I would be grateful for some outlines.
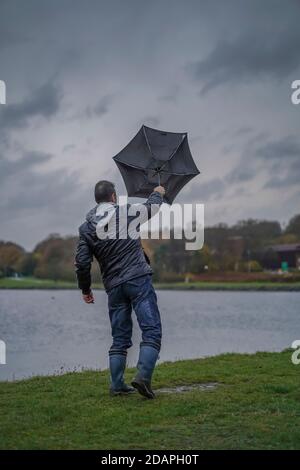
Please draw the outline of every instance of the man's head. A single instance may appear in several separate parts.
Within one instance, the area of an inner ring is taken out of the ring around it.
[[[117,199],[116,198],[116,194],[115,187],[113,183],[105,180],[100,180],[95,186],[95,192],[94,190],[95,199],[96,203],[107,202],[111,202],[115,203]]]

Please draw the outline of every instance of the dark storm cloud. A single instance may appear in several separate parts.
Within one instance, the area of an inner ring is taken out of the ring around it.
[[[291,29],[292,25],[285,28],[273,31],[271,30],[247,32],[231,40],[225,39],[218,41],[214,48],[204,59],[188,64],[187,69],[194,78],[200,82],[201,86],[201,94],[205,94],[216,87],[220,86],[229,82],[233,84],[246,83],[260,79],[276,79],[280,80],[291,75],[299,69],[300,63],[299,49],[300,33],[300,28]]]
[[[246,187],[249,194],[242,209],[245,213],[254,206],[267,215],[280,196],[278,186],[292,192],[299,174],[295,145],[284,141],[283,136],[296,131],[293,125],[296,110],[291,105],[288,93],[277,82],[297,71],[300,59],[297,50],[300,39],[298,20],[300,13],[300,2],[273,0],[196,0],[164,2],[157,0],[150,2],[112,0],[108,2],[97,0],[26,0],[0,0],[0,78],[7,82],[9,105],[0,108],[0,143],[5,151],[0,158],[0,199],[1,219],[11,221],[2,226],[2,236],[30,244],[52,231],[74,233],[79,221],[92,201],[92,188],[95,176],[116,181],[120,195],[126,192],[119,173],[106,156],[117,151],[143,124],[168,130],[185,129],[189,131],[195,157],[199,153],[199,166],[206,171],[190,183],[178,197],[178,202],[208,202],[219,209],[217,217],[226,215],[227,195],[238,194]],[[236,85],[222,89],[224,99],[208,93],[203,100],[196,99],[195,84],[205,92],[224,83]],[[264,185],[273,189],[274,200],[263,207]],[[22,218],[24,233],[18,235],[13,217],[16,212]],[[236,86],[241,82],[249,84],[237,103]],[[229,211],[235,214],[241,205],[237,197]],[[257,86],[263,79],[265,84],[257,99]],[[278,201],[277,216],[285,215],[285,211]],[[80,174],[72,175],[70,171],[78,168]],[[26,148],[44,150],[30,153]],[[14,96],[27,97],[20,102]],[[27,212],[33,218],[27,222]],[[185,63],[190,64],[186,74]],[[51,117],[51,130],[47,125]],[[242,159],[236,163],[239,153]]]
[[[175,103],[177,100],[177,95],[175,94],[166,94],[168,95],[163,95],[158,97],[158,100],[164,102]]]
[[[215,178],[203,183],[198,179],[202,177],[200,175],[197,176],[197,181],[191,182],[189,188],[188,186],[184,192],[178,196],[178,201],[175,202],[184,202],[203,203],[208,201],[217,199],[223,195],[226,189],[224,182],[221,178]]]
[[[37,166],[48,161],[52,158],[52,155],[42,152],[32,151],[22,153],[24,154],[21,156],[23,157],[16,160],[12,160],[6,159],[0,152],[0,184],[4,183],[8,178],[12,177],[17,179],[20,175],[27,171],[31,171]]]
[[[154,128],[159,127],[160,123],[160,119],[158,116],[154,116],[148,115],[150,116],[146,116],[137,122],[139,127],[143,125],[144,124],[149,127],[153,126]]]
[[[261,135],[258,135],[245,144],[241,157],[239,161],[226,177],[226,181],[231,184],[238,184],[248,182],[255,179],[263,171],[266,175],[266,181],[263,188],[291,188],[292,186],[299,185],[300,177],[300,141],[293,135],[286,136],[281,139],[271,141],[269,140],[264,142]]]
[[[29,41],[30,41],[30,36],[21,34],[15,31],[13,32],[7,29],[1,28],[0,29],[0,50],[3,49],[21,44],[23,44]],[[1,8],[0,11],[1,13]]]
[[[255,153],[257,157],[263,160],[273,162],[278,162],[278,160],[287,165],[291,159],[300,159],[300,144],[298,140],[294,136],[290,135],[276,141],[266,143],[266,144],[258,148]]]
[[[176,103],[176,102],[178,98],[180,88],[179,86],[175,84],[167,92],[167,93],[160,95],[158,98],[159,101],[169,103]]]
[[[114,95],[110,94],[107,94],[102,97],[96,104],[92,106],[88,106],[85,113],[88,118],[96,117],[100,117],[108,113],[111,105],[113,103],[114,99]]]
[[[40,173],[27,169],[27,171],[18,175],[18,186],[11,185],[11,194],[6,203],[5,208],[8,220],[10,218],[9,214],[15,216],[23,213],[28,210],[33,211],[37,209],[42,210],[49,210],[49,203],[51,203],[52,211],[58,210],[62,204],[67,204],[76,196],[76,192],[79,188],[78,182],[78,175],[69,175],[66,171],[58,170],[52,171],[45,173]]]
[[[57,113],[61,102],[62,94],[58,87],[51,83],[47,83],[34,91],[26,98],[22,102],[14,104],[8,104],[0,108],[0,130],[12,130],[24,127],[28,125],[30,119],[34,117],[39,117],[48,118]]]
[[[243,137],[250,134],[255,130],[251,127],[247,126],[243,126],[239,128],[238,128],[234,135],[236,137]]]
[[[255,168],[244,165],[241,162],[241,164],[234,168],[229,174],[226,178],[226,181],[231,184],[236,183],[246,182],[251,180],[255,177],[256,173]]]
[[[62,150],[63,154],[65,152],[68,152],[74,150],[76,147],[76,145],[72,144],[67,144],[66,146],[65,144]]]
[[[288,136],[283,139],[268,143],[260,148],[256,149],[256,155],[266,167],[269,177],[264,187],[267,188],[290,188],[295,186],[299,186],[300,176],[300,142],[295,136]]]
[[[292,187],[296,189],[300,188],[299,187],[300,175],[300,160],[293,162],[289,168],[284,169],[270,177],[264,187],[271,189],[289,189]]]
[[[53,158],[52,155],[41,152],[28,152],[24,151],[19,159],[14,161],[6,159],[0,153],[0,207],[5,220],[7,220],[23,214],[27,211],[42,210],[49,210],[49,204],[58,210],[61,205],[71,200],[76,200],[80,191],[79,178],[78,174],[69,173],[65,170],[51,170],[47,172],[40,172],[40,166]]]

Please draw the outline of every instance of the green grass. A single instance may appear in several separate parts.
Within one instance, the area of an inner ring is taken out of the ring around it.
[[[179,394],[160,394],[156,400],[148,401],[138,395],[110,398],[108,394],[108,372],[82,372],[53,377],[39,377],[12,383],[0,383],[0,449],[193,449],[300,449],[300,394],[299,381],[300,367],[291,364],[291,350],[280,353],[258,353],[254,355],[244,355],[230,354],[197,360],[166,363],[157,367],[154,380],[154,388],[183,384],[218,382],[220,386],[210,391],[192,391]],[[133,370],[127,370],[128,380],[133,376]]]
[[[39,289],[72,288],[75,286],[74,282],[60,281],[48,280],[32,278],[28,277],[18,279],[12,278],[0,278],[0,289]]]
[[[270,282],[266,281],[236,282],[223,282],[199,281],[197,282],[193,282],[187,283],[183,282],[167,283],[159,283],[155,285],[158,289],[179,290],[210,290],[214,291],[218,290],[241,291],[300,291],[300,282]]]
[[[300,282],[270,282],[266,281],[248,282],[208,282],[200,281],[187,283],[182,282],[166,283],[156,283],[154,284],[157,289],[168,290],[224,290],[255,291],[259,290],[268,291],[300,291]],[[7,278],[0,278],[0,289],[77,289],[77,284],[75,282],[47,280],[34,278],[23,278],[19,279]],[[96,289],[100,289],[104,287],[101,283],[97,283],[92,286]]]
[[[13,278],[0,278],[0,289],[78,289],[76,281],[67,281],[59,280],[55,281],[50,279],[41,279],[30,277],[26,277],[17,279]],[[99,284],[95,284],[95,288],[102,288],[102,284],[98,283]]]

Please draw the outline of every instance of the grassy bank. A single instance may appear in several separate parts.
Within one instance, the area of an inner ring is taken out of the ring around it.
[[[196,290],[209,291],[207,290],[216,291],[218,290],[223,291],[300,291],[300,282],[268,282],[264,281],[254,282],[212,282],[208,281],[204,282],[199,281],[195,282],[186,283],[182,282],[170,283],[160,283],[156,284],[156,288],[163,290]]]
[[[157,368],[154,381],[154,388],[167,387],[176,385],[215,382],[219,384],[215,389],[208,391],[195,390],[182,393],[160,393],[155,401],[146,401],[138,395],[110,398],[107,393],[108,383],[108,372],[87,372],[66,374],[61,376],[38,378],[12,383],[0,383],[0,449],[7,449],[158,449],[300,449],[300,401],[299,378],[300,366],[292,365],[290,350],[280,353],[260,353],[253,355],[243,355],[231,354],[198,360],[166,363]],[[131,378],[134,372],[128,369],[127,378]]]
[[[282,282],[278,281],[274,282],[263,281],[239,282],[224,282],[198,281],[187,283],[183,282],[163,283],[155,283],[155,287],[158,289],[169,290],[216,290],[261,291],[300,291],[300,282]],[[2,278],[0,281],[0,289],[77,289],[77,284],[73,282],[48,280],[32,278],[23,278],[19,279],[7,278]],[[103,288],[101,282],[93,285],[95,289],[99,289]]]
[[[17,279],[13,278],[0,278],[0,289],[66,289],[75,288],[75,282],[60,281],[48,280],[32,278],[21,278]]]
[[[0,278],[0,289],[78,289],[76,282],[59,280],[55,281],[50,279],[40,279],[27,277],[17,279],[13,278]],[[98,283],[99,284],[95,284],[95,288],[103,288],[102,284]]]

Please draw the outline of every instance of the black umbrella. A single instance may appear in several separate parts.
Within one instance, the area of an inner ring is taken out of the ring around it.
[[[129,196],[142,197],[146,199],[156,185],[160,185],[164,186],[166,190],[165,201],[171,204],[181,189],[193,178],[200,173],[193,160],[188,143],[187,133],[181,133],[167,132],[151,128],[143,125],[136,135],[123,150],[113,157],[121,173]]]

